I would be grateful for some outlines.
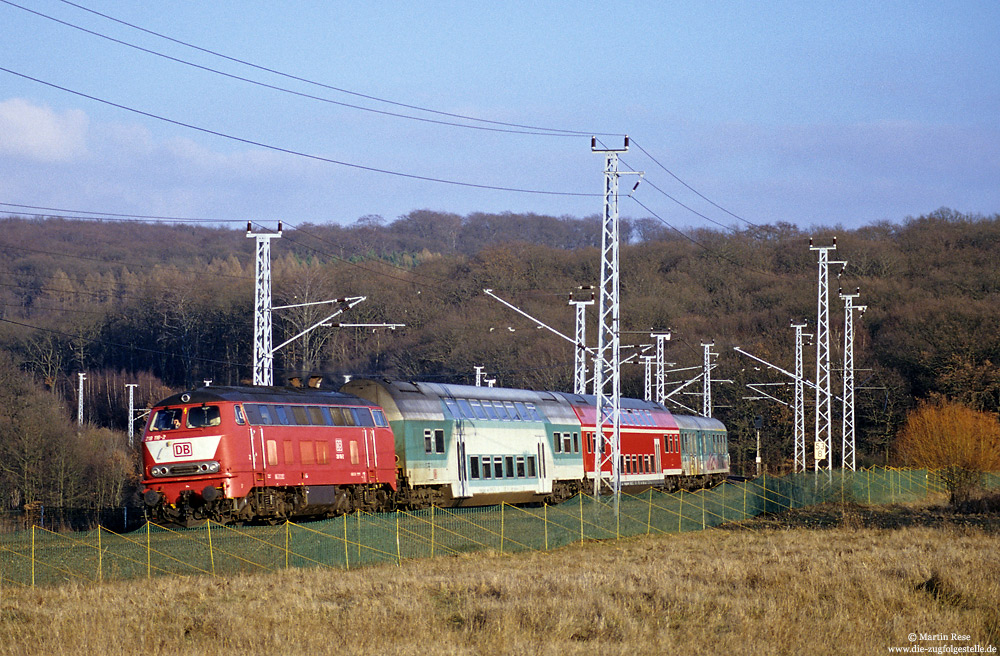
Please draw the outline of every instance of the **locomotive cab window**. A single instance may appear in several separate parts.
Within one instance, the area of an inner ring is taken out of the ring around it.
[[[199,407],[193,407],[188,410],[186,424],[188,428],[199,428],[204,427],[217,426],[221,424],[221,414],[218,406],[201,406]]]
[[[167,409],[158,410],[152,420],[151,425],[152,429],[157,430],[172,430],[182,427],[182,418],[183,412],[181,408]]]

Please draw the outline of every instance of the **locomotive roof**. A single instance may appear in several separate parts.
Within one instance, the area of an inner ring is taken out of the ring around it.
[[[158,402],[155,406],[163,406],[218,402],[329,404],[360,406],[372,406],[369,402],[356,396],[333,391],[310,388],[254,386],[210,386],[189,390],[170,396]]]

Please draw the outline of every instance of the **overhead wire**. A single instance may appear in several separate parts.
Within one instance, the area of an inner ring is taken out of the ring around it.
[[[438,110],[421,106],[399,102],[330,85],[261,65],[187,42],[125,21],[89,8],[69,0],[59,0],[65,4],[138,31],[220,58],[278,76],[353,96],[386,104],[453,118],[488,124],[536,131],[544,133],[563,133],[574,136],[585,136],[595,134],[605,136],[624,136],[611,133],[550,128],[492,120]]]
[[[753,227],[759,228],[762,227],[734,213],[710,199],[669,170],[664,165],[637,142],[634,139],[630,141],[652,161],[677,181],[685,187],[713,206],[731,216]]]
[[[303,152],[237,136],[173,119],[104,99],[6,68],[0,66],[0,71],[87,99],[139,115],[237,142],[308,159],[365,171],[385,174],[403,178],[469,188],[537,195],[577,197],[595,197],[601,194],[581,192],[571,192],[509,187],[460,181],[408,173],[359,164]]]
[[[64,218],[86,220],[99,220],[133,222],[139,222],[149,220],[154,220],[160,222],[194,223],[245,223],[245,219],[225,219],[163,216],[159,215],[146,215],[92,211],[19,204],[4,202],[0,202],[0,206],[60,213],[58,218]],[[67,213],[74,215],[92,215],[90,216],[67,216]],[[10,214],[17,214],[13,212],[4,212]]]
[[[348,108],[392,117],[461,128],[496,132],[543,136],[576,137],[581,136],[580,132],[560,131],[552,131],[537,129],[504,128],[485,125],[470,125],[455,122],[402,114],[338,101],[255,80],[192,62],[115,38],[19,5],[9,0],[0,0],[1,3],[14,7],[65,26],[126,47],[187,66],[231,79],[292,95]]]

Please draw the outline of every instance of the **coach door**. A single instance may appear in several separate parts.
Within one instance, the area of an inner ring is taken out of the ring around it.
[[[455,436],[457,464],[457,496],[461,498],[470,496],[468,476],[464,423],[461,419],[455,422],[455,428],[454,432]]]

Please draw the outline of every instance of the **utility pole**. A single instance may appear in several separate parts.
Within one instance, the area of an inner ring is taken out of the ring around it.
[[[282,225],[279,221],[277,233],[252,232],[252,223],[248,221],[246,237],[256,239],[255,276],[254,330],[254,352],[253,385],[258,386],[273,386],[272,312],[270,241],[281,237]]]
[[[619,263],[620,227],[618,211],[619,153],[628,152],[629,141],[626,135],[623,149],[598,149],[595,136],[591,144],[592,152],[605,154],[604,183],[604,212],[602,224],[601,268],[597,356],[595,363],[595,375],[594,392],[596,397],[594,467],[594,496],[599,497],[605,476],[603,468],[606,463],[610,464],[610,489],[615,498],[616,512],[620,495],[620,437],[621,415],[620,342],[620,267]],[[610,448],[606,456],[604,445],[606,437],[610,439]],[[610,428],[610,435],[605,436],[605,424]]]
[[[845,336],[843,381],[842,468],[855,471],[856,467],[855,456],[855,415],[854,402],[855,398],[854,383],[854,339],[853,316],[854,310],[859,310],[859,317],[865,310],[867,306],[854,306],[852,301],[860,295],[859,287],[854,294],[845,294],[840,290],[840,297],[845,303]]]
[[[125,384],[128,391],[129,414],[128,415],[128,442],[131,448],[134,444],[134,423],[135,419],[134,410],[134,391],[138,384]]]
[[[590,298],[586,300],[576,300],[570,294],[569,305],[575,306],[575,337],[576,347],[574,351],[574,394],[586,394],[587,364],[585,311],[586,306],[595,304],[595,295],[592,286],[580,286],[580,290],[591,290]]]
[[[484,375],[484,371],[485,367],[483,366],[474,366],[476,374],[476,378],[475,387],[482,387],[482,380]]]
[[[84,424],[84,409],[83,392],[84,394],[83,382],[86,378],[86,374],[82,372],[78,372],[78,426],[82,428]]]
[[[703,394],[702,415],[705,417],[711,417],[712,413],[711,378],[711,357],[719,354],[711,352],[711,347],[715,345],[713,341],[708,343],[701,343],[704,350],[703,357]]]
[[[818,280],[816,340],[817,344],[817,362],[814,458],[816,471],[826,468],[828,477],[832,479],[831,393],[830,368],[829,308],[828,302],[829,252],[836,249],[836,237],[832,246],[816,247],[810,238],[809,247],[818,253]]]
[[[791,327],[795,330],[795,365],[794,388],[794,439],[795,443],[794,460],[794,472],[803,472],[807,470],[806,459],[804,401],[803,344],[805,323],[792,323]]]

